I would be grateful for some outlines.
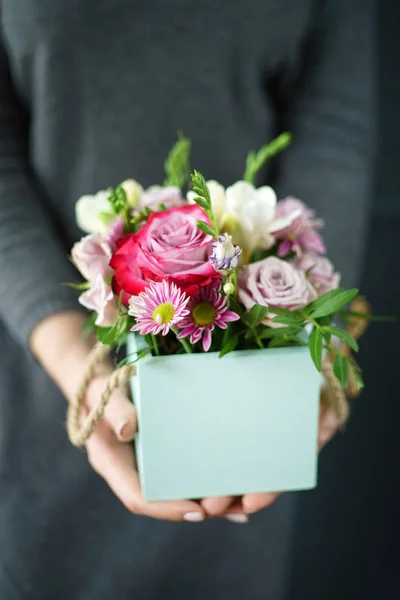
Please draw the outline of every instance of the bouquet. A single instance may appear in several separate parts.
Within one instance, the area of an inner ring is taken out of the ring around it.
[[[254,187],[255,176],[267,160],[286,147],[290,140],[290,134],[283,134],[269,144],[248,155],[243,179],[226,188],[216,181],[208,181],[196,170],[190,175],[190,141],[181,136],[165,163],[166,178],[163,186],[152,186],[145,191],[136,180],[126,180],[116,188],[81,197],[76,204],[77,223],[87,234],[72,249],[72,260],[86,282],[72,285],[83,290],[78,302],[92,312],[91,322],[101,343],[123,345],[129,332],[136,332],[146,339],[146,351],[158,356],[182,353],[217,352],[220,358],[233,350],[297,346],[308,346],[311,358],[317,370],[321,371],[323,352],[334,355],[334,373],[343,388],[351,372],[359,388],[363,385],[360,369],[351,357],[331,343],[332,338],[343,340],[354,352],[358,349],[356,340],[342,327],[350,313],[345,307],[359,294],[357,289],[344,290],[340,286],[340,276],[328,258],[321,232],[324,224],[307,205],[292,196],[277,201],[275,191],[269,186]],[[189,187],[190,179],[192,184],[185,197],[181,192]]]
[[[83,444],[101,416],[112,390],[125,377],[129,376],[139,424],[135,448],[143,493],[147,500],[163,500],[309,488],[316,484],[317,438],[322,370],[329,389],[329,401],[343,421],[348,407],[342,388],[352,383],[353,390],[363,387],[361,371],[353,357],[361,329],[345,329],[347,320],[367,316],[346,307],[358,297],[358,290],[340,288],[340,276],[327,257],[322,235],[323,221],[302,201],[292,196],[278,200],[270,186],[255,187],[255,177],[266,161],[289,145],[290,134],[283,134],[258,151],[248,153],[243,179],[226,188],[215,180],[207,180],[196,170],[190,175],[190,141],[181,135],[166,160],[164,185],[145,189],[132,178],[114,188],[81,197],[76,204],[77,225],[88,234],[72,247],[72,261],[86,281],[72,285],[82,291],[79,302],[90,311],[89,326],[95,329],[101,349],[128,344],[128,355],[80,430],[79,406],[84,400],[84,385],[68,421],[70,438],[77,445]]]

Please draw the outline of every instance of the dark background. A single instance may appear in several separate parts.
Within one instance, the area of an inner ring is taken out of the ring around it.
[[[379,35],[377,51],[378,85],[378,135],[376,180],[374,188],[373,209],[361,283],[360,287],[372,304],[376,314],[397,316],[398,322],[394,324],[373,324],[362,341],[360,355],[367,390],[352,404],[352,416],[345,433],[337,437],[324,451],[320,460],[318,490],[302,494],[296,521],[296,532],[292,558],[292,575],[289,579],[288,600],[373,600],[400,599],[400,554],[398,546],[400,535],[400,319],[400,120],[399,116],[400,104],[400,3],[380,0],[377,13]]]

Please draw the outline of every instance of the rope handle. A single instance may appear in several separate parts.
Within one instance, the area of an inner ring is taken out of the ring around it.
[[[115,370],[108,380],[104,391],[82,422],[81,419],[82,410],[85,404],[85,398],[88,387],[95,376],[97,366],[103,362],[110,353],[112,348],[108,345],[98,344],[93,349],[90,356],[89,366],[75,397],[68,407],[67,416],[67,430],[69,438],[72,444],[79,447],[84,445],[94,431],[99,420],[103,417],[105,409],[110,399],[113,392],[136,374],[136,365],[126,365]]]
[[[85,398],[88,387],[96,374],[96,369],[110,354],[112,347],[104,344],[97,344],[93,349],[89,358],[89,366],[75,397],[69,405],[67,413],[67,430],[69,438],[72,444],[79,447],[84,445],[94,431],[98,422],[102,417],[113,392],[135,375],[137,370],[135,365],[126,365],[115,370],[108,380],[104,391],[99,398],[97,402],[82,421],[82,410],[85,404]],[[360,393],[354,380],[351,376],[344,392],[333,371],[333,365],[330,358],[325,358],[322,363],[322,372],[325,380],[321,390],[320,401],[331,408],[342,424],[347,421],[349,414],[349,407],[347,397],[354,398]],[[366,320],[358,317],[352,317],[347,328],[348,332],[357,340],[365,331],[367,324]],[[355,312],[371,313],[369,305],[363,300],[357,300],[350,308]],[[351,357],[351,350],[346,344],[342,344],[341,351]]]

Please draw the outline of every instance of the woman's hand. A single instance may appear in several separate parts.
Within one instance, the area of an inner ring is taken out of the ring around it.
[[[206,516],[205,510],[197,502],[191,501],[146,502],[142,496],[133,446],[131,442],[137,431],[137,422],[135,409],[128,396],[127,390],[121,388],[114,392],[105,410],[104,418],[98,423],[94,432],[86,444],[89,462],[95,471],[104,479],[115,494],[129,511],[135,514],[161,519],[175,521],[203,521]],[[102,375],[95,378],[89,387],[86,398],[88,410],[96,403],[106,384],[107,375]]]
[[[142,496],[135,457],[131,442],[137,431],[137,420],[134,407],[128,396],[127,390],[120,389],[114,393],[106,408],[104,418],[99,424],[86,445],[90,464],[98,474],[102,476],[127,509],[136,514],[167,520],[200,522],[208,516],[215,517],[224,517],[236,523],[246,523],[249,515],[269,506],[279,497],[280,493],[269,493],[247,494],[240,498],[229,497],[209,498],[203,499],[200,504],[192,501],[146,502]],[[333,437],[340,424],[334,414],[324,406],[320,411],[319,444],[320,449]],[[107,375],[101,375],[93,380],[87,392],[87,410],[96,403],[106,384]]]
[[[239,498],[230,497],[206,498],[199,503],[193,501],[145,502],[141,492],[132,440],[137,431],[137,421],[134,407],[128,396],[127,390],[120,389],[114,392],[106,408],[104,418],[97,424],[96,429],[86,444],[89,461],[96,472],[102,476],[127,509],[136,514],[167,520],[201,522],[208,516],[220,516],[238,523],[247,523],[248,515],[269,506],[279,497],[280,493],[246,494]],[[31,342],[32,350],[45,369],[69,400],[73,398],[88,367],[90,353],[93,347],[94,339],[84,338],[81,331],[86,318],[78,312],[71,311],[56,314],[40,322],[32,333]],[[113,369],[112,362],[105,362],[99,367],[97,376],[90,385],[86,397],[86,412],[94,405],[103,391],[107,380]],[[322,406],[320,414],[319,443],[320,450],[333,436],[340,424],[332,412]]]
[[[244,523],[248,520],[247,515],[257,512],[273,504],[277,498],[281,495],[281,492],[271,492],[267,493],[246,494],[240,498],[228,497],[208,498],[204,499],[201,503],[208,516],[226,516],[227,512],[231,514],[231,520]],[[319,429],[318,446],[320,450],[333,438],[340,427],[341,423],[337,416],[326,405],[321,405],[319,420]],[[233,511],[238,514],[232,514]]]

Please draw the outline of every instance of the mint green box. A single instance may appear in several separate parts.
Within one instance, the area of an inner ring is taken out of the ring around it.
[[[137,375],[131,379],[131,389],[138,416],[139,432],[136,438],[136,451],[142,491],[146,500],[151,501],[184,499],[226,495],[241,495],[245,493],[310,489],[316,485],[320,376],[310,358],[307,347],[235,351],[220,359],[217,353],[187,354],[156,357],[148,355],[137,362]],[[144,337],[131,334],[128,340],[128,355],[145,347]]]

